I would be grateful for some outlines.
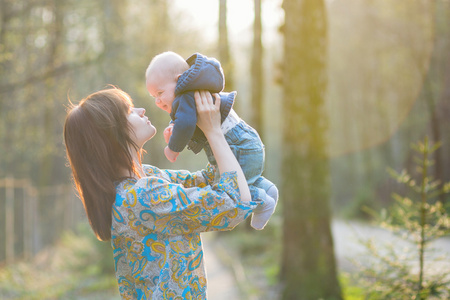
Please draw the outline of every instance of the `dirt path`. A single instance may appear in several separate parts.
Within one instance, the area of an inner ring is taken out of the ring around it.
[[[207,290],[208,300],[231,300],[229,299],[238,300],[243,298],[238,288],[234,277],[230,269],[223,264],[214,250],[215,245],[213,240],[214,236],[214,233],[207,233],[202,235],[203,248],[204,252],[204,256],[207,272],[208,287]]]
[[[380,248],[388,243],[395,245],[395,249],[398,249],[398,253],[402,253],[406,247],[413,249],[415,246],[396,236],[390,232],[384,229],[375,227],[364,223],[353,221],[349,222],[340,220],[334,220],[332,225],[335,253],[340,271],[351,271],[355,269],[349,259],[363,260],[367,251],[363,245],[357,239],[365,240],[369,238],[373,239],[375,245],[379,244]],[[426,249],[426,258],[425,262],[427,269],[437,273],[443,271],[450,272],[450,262],[448,259],[450,256],[450,238],[446,237],[435,241],[429,245],[430,247]],[[433,260],[440,256],[446,256],[448,261],[441,261],[437,262]]]
[[[403,247],[411,246],[388,231],[383,229],[374,227],[364,223],[356,222],[348,222],[340,220],[334,220],[332,224],[335,252],[339,270],[349,272],[354,271],[355,268],[349,259],[364,259],[367,250],[358,240],[358,238],[366,239],[371,238],[381,245],[387,242],[396,244],[400,252]],[[214,247],[218,247],[214,242],[214,232],[202,235],[208,282],[208,300],[227,300],[231,299],[236,300],[243,299],[243,295],[236,284],[236,280],[230,268],[224,265],[214,251]],[[442,238],[429,245],[436,250],[431,258],[444,255],[450,258],[450,238]],[[450,272],[450,260],[445,261],[426,263],[427,269],[436,272]]]

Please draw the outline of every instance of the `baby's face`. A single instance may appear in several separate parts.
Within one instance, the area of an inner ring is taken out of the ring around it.
[[[177,82],[176,78],[172,79],[166,76],[153,76],[147,80],[147,89],[150,94],[155,100],[155,104],[161,109],[169,113],[170,115],[172,108],[172,104],[175,98],[175,90]]]

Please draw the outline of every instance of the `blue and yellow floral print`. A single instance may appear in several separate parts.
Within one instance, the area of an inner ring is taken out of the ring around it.
[[[138,180],[126,179],[116,186],[116,198],[113,208],[112,235],[112,246],[119,289],[122,299],[206,299],[206,277],[200,232],[223,230],[230,230],[246,218],[256,206],[256,202],[241,202],[235,173],[224,173],[217,184],[213,184],[215,170],[209,165],[206,170],[193,173],[186,171],[161,170],[145,164],[144,169],[147,176]]]

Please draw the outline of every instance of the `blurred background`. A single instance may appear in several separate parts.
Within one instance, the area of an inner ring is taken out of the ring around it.
[[[207,163],[204,153],[197,155],[184,150],[175,164],[168,163],[163,153],[164,141],[161,133],[169,121],[169,116],[158,109],[146,91],[144,73],[152,57],[160,52],[172,50],[187,58],[196,51],[221,60],[226,78],[225,91],[237,90],[238,94],[235,108],[239,115],[259,131],[266,147],[266,176],[280,187],[280,204],[268,227],[262,232],[251,231],[244,223],[233,233],[217,235],[210,241],[223,264],[239,282],[238,289],[242,299],[277,299],[282,294],[283,264],[283,235],[286,227],[283,205],[283,190],[286,173],[284,153],[289,152],[294,144],[302,144],[303,140],[286,141],[287,131],[305,127],[305,120],[299,114],[293,127],[286,126],[286,111],[290,110],[286,87],[292,83],[286,73],[285,8],[290,3],[309,3],[305,0],[120,0],[0,0],[0,299],[111,299],[118,296],[109,244],[96,242],[88,226],[81,203],[74,192],[62,137],[63,122],[69,101],[76,103],[89,94],[112,84],[130,93],[137,107],[143,107],[160,133],[145,146],[144,162],[164,168],[199,170]],[[325,0],[324,7],[326,28],[325,75],[327,84],[323,90],[322,117],[327,123],[324,139],[328,167],[326,191],[330,213],[329,217],[336,248],[340,245],[339,235],[335,230],[336,220],[366,223],[371,220],[364,207],[380,210],[392,204],[392,194],[403,190],[385,171],[389,167],[398,170],[414,168],[412,145],[426,136],[443,145],[432,155],[435,162],[430,174],[444,183],[450,180],[450,0],[425,1],[367,0]],[[346,271],[337,253],[338,273]],[[443,194],[437,200],[448,204],[449,197]],[[267,256],[253,256],[256,252]]]

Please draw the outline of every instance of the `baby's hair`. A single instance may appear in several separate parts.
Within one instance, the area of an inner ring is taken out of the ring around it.
[[[156,73],[159,75],[163,74],[172,78],[176,78],[176,76],[185,72],[189,67],[189,66],[182,56],[176,53],[171,51],[167,51],[157,55],[152,59],[147,69],[145,74],[148,81],[150,75]]]

